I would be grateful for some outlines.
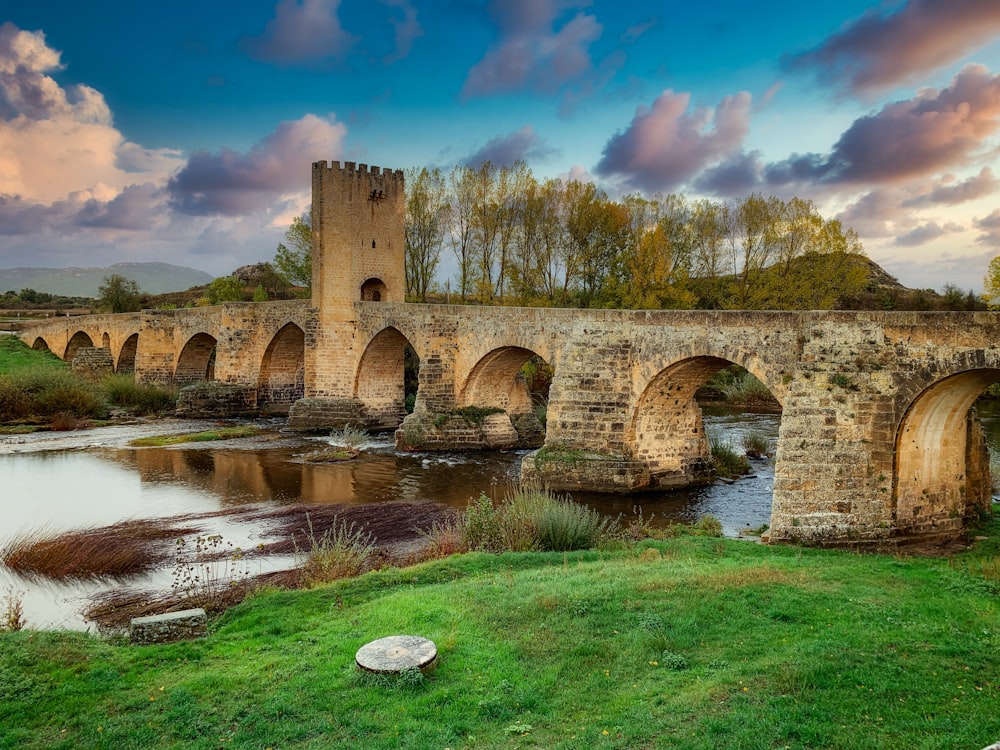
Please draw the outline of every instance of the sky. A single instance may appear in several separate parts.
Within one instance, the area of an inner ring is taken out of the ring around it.
[[[1000,0],[839,0],[831,2],[716,0],[710,3],[643,0],[263,0],[153,3],[113,0],[90,3],[35,0],[0,8],[0,266],[103,266],[118,262],[165,261],[223,275],[244,264],[270,260],[291,220],[308,208],[311,162],[347,160],[396,169],[526,161],[536,176],[593,181],[610,195],[673,193],[724,200],[753,193],[813,199],[823,214],[857,230],[868,255],[909,287],[941,289],[945,283],[980,292],[988,261],[1000,251]]]

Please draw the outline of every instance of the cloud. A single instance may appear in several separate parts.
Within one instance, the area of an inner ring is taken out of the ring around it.
[[[963,227],[954,223],[949,223],[944,226],[939,225],[936,221],[932,221],[919,226],[904,234],[897,236],[895,242],[896,245],[906,247],[913,247],[922,245],[947,234],[965,231]]]
[[[601,36],[603,27],[594,16],[579,13],[554,31],[556,21],[562,11],[582,4],[571,0],[494,0],[490,4],[490,13],[500,31],[500,42],[488,51],[483,58],[470,69],[462,90],[464,98],[523,89],[552,94],[568,82],[583,80],[594,69],[588,47]]]
[[[338,16],[338,11],[341,0],[280,0],[275,8],[275,17],[268,22],[261,36],[243,39],[244,49],[255,59],[282,64],[306,64],[345,57],[359,39],[343,29]]]
[[[75,223],[81,226],[136,231],[147,231],[161,227],[165,222],[165,197],[163,189],[150,183],[139,185],[131,185],[126,187],[110,201],[104,202],[91,198],[81,207],[75,218]]]
[[[763,166],[761,162],[759,151],[754,150],[748,153],[741,151],[731,156],[724,161],[703,171],[692,184],[697,190],[721,196],[740,196],[752,192],[761,182]]]
[[[498,136],[490,140],[480,149],[463,160],[466,165],[476,168],[488,161],[497,166],[508,166],[519,160],[524,161],[531,159],[544,159],[554,153],[554,150],[547,147],[542,139],[540,139],[530,125],[526,125],[516,131],[504,136]]]
[[[91,87],[80,85],[61,86],[48,74],[62,69],[59,52],[48,47],[43,32],[22,31],[9,22],[0,26],[0,189],[0,195],[15,196],[28,203],[52,204],[77,193],[99,200],[109,200],[125,187],[134,183],[162,181],[183,163],[178,152],[165,149],[146,149],[127,141],[113,125],[112,115],[102,95]]]
[[[914,79],[959,59],[968,53],[994,40],[1000,29],[1000,4],[994,0],[910,0],[894,11],[887,13],[872,9],[810,51],[784,58],[784,66],[791,70],[813,69],[822,82],[844,86],[854,94],[871,94]]]
[[[309,114],[298,120],[282,122],[275,131],[253,146],[249,153],[239,153],[226,148],[215,154],[201,151],[192,154],[186,166],[169,180],[167,187],[172,207],[181,213],[193,215],[236,215],[260,211],[270,207],[281,194],[309,190],[312,162],[321,159],[338,159],[342,153],[346,126],[337,122],[334,117],[324,118]]]
[[[385,5],[402,10],[402,18],[391,17],[388,19],[394,30],[395,49],[393,53],[383,58],[383,62],[387,65],[405,58],[410,54],[414,41],[424,34],[423,28],[417,20],[417,11],[408,0],[381,0]]]
[[[652,108],[640,107],[627,129],[614,135],[606,144],[595,172],[604,177],[620,176],[630,188],[654,191],[673,189],[702,171],[738,154],[748,131],[751,102],[750,93],[743,92],[724,98],[715,109],[702,108],[689,111],[690,95],[667,90],[654,101]]]
[[[973,222],[975,227],[984,233],[976,237],[976,242],[992,248],[1000,248],[1000,208],[981,219],[977,219]]]
[[[969,164],[980,155],[986,140],[1000,128],[1000,76],[993,76],[983,65],[967,65],[952,81],[950,86],[942,90],[922,89],[911,99],[888,104],[876,113],[857,119],[842,135],[829,155],[810,154],[793,156],[766,169],[765,176],[771,185],[813,180],[829,183],[876,183],[901,181]]]
[[[956,205],[988,196],[996,191],[1000,183],[994,176],[991,168],[987,166],[982,168],[979,174],[960,182],[954,183],[954,175],[946,175],[926,193],[906,201],[902,204],[907,207],[918,207],[932,205]]]

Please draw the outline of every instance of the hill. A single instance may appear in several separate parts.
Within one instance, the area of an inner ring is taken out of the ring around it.
[[[14,268],[0,269],[0,292],[9,290],[17,292],[25,288],[50,294],[69,297],[98,297],[99,288],[106,276],[118,274],[136,282],[141,291],[150,294],[159,294],[181,290],[211,282],[214,276],[199,270],[158,262],[118,263],[105,268],[87,267],[53,268]]]

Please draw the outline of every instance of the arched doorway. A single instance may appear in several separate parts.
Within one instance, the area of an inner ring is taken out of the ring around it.
[[[379,302],[388,300],[388,293],[386,285],[379,278],[370,278],[361,285],[361,300]]]
[[[207,333],[198,333],[191,337],[184,346],[178,358],[174,376],[175,383],[182,386],[214,379],[214,362],[217,340]]]
[[[991,385],[1000,381],[1000,370],[977,369],[950,376],[933,384],[918,395],[909,406],[897,429],[895,444],[895,464],[893,498],[893,527],[902,536],[917,536],[958,530],[964,525],[965,519],[989,508],[991,500],[990,475],[982,431],[972,408],[977,398]]]
[[[419,359],[407,338],[395,328],[382,329],[370,342],[361,357],[355,381],[355,395],[364,405],[367,424],[373,427],[384,428],[395,428],[400,424],[406,413],[406,365],[408,348],[411,362],[419,369]]]
[[[292,403],[304,396],[304,374],[305,340],[303,329],[293,323],[288,323],[277,332],[267,347],[261,365],[258,389],[258,404],[268,412],[287,414]]]

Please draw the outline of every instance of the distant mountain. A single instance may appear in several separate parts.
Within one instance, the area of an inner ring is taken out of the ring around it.
[[[0,269],[0,294],[9,290],[17,292],[26,288],[57,295],[76,297],[98,297],[99,287],[107,276],[117,274],[134,281],[143,293],[158,294],[183,290],[210,282],[215,278],[211,275],[195,269],[157,262],[130,263],[118,263],[105,268],[16,268]]]

